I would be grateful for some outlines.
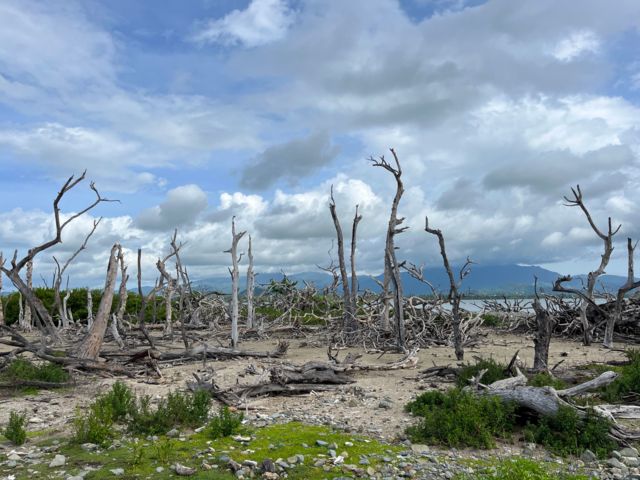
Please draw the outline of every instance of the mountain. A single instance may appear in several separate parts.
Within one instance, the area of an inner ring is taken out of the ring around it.
[[[538,288],[550,293],[553,283],[561,274],[536,266],[510,265],[471,265],[471,273],[463,280],[462,289],[466,294],[483,295],[527,296],[533,294],[534,277],[538,277]],[[323,272],[304,272],[286,276],[289,280],[297,282],[302,287],[305,281],[321,289],[331,284],[333,277]],[[223,293],[230,293],[231,281],[229,276],[207,278],[194,281],[194,288],[205,291],[217,291]],[[449,289],[449,279],[443,267],[424,268],[424,277],[430,281],[436,289],[445,292]],[[430,288],[412,277],[404,271],[401,275],[405,295],[422,295],[431,293]],[[598,289],[604,288],[613,293],[626,280],[622,276],[604,275],[600,278]],[[360,290],[381,291],[374,278],[382,282],[383,275],[373,276],[360,275],[358,279]],[[256,275],[256,286],[267,285],[271,280],[282,281],[283,273],[268,273]],[[578,275],[566,286],[581,288],[582,282],[586,283],[586,275]],[[241,277],[240,282],[241,291],[246,287],[246,278]],[[459,267],[453,270],[457,274]]]

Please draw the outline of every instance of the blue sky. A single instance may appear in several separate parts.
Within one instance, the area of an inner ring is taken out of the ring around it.
[[[0,248],[6,255],[44,240],[51,230],[50,202],[65,179],[86,169],[103,194],[121,202],[101,205],[91,215],[105,217],[90,247],[72,271],[72,284],[99,284],[109,245],[120,240],[131,260],[136,248],[144,248],[146,271],[152,279],[154,259],[165,251],[171,230],[178,227],[194,277],[226,273],[231,215],[252,235],[260,271],[303,271],[328,262],[333,230],[326,202],[332,183],[345,228],[359,203],[363,214],[358,264],[363,273],[380,271],[385,225],[394,184],[388,173],[368,166],[367,158],[397,148],[405,173],[406,193],[400,208],[412,229],[397,240],[403,257],[418,263],[438,263],[436,244],[422,231],[425,214],[446,233],[452,256],[458,262],[470,256],[482,264],[515,263],[546,265],[566,273],[586,272],[598,263],[600,245],[578,210],[561,205],[572,184],[581,183],[587,202],[600,225],[610,216],[623,225],[610,273],[624,273],[625,236],[640,237],[640,223],[637,217],[640,139],[640,3],[634,0],[561,2],[549,0],[350,0],[328,0],[58,1],[0,0]],[[63,245],[39,258],[36,268],[47,279],[52,269],[52,254],[65,258],[82,240],[94,217],[85,218],[66,233]],[[86,184],[64,202],[64,211],[73,212],[91,198]]]

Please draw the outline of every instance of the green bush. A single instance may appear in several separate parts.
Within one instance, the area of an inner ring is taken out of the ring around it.
[[[481,317],[483,321],[483,325],[489,327],[498,327],[502,325],[502,320],[500,316],[492,313],[485,313],[481,315]]]
[[[618,402],[623,400],[627,395],[640,393],[640,350],[628,350],[626,354],[630,362],[619,369],[619,375],[617,379],[603,389],[601,396],[605,401],[612,402]]]
[[[26,432],[25,428],[26,422],[26,413],[19,413],[15,411],[11,411],[9,421],[2,433],[9,440],[16,445],[20,446],[24,444],[26,440]]]
[[[155,409],[151,405],[150,398],[146,396],[141,398],[134,403],[131,412],[131,421],[129,425],[129,430],[134,433],[145,434],[164,434],[174,427],[179,425],[193,427],[200,425],[206,420],[211,400],[210,395],[205,390],[199,390],[193,393],[170,392],[166,398],[161,399]]]
[[[2,373],[2,378],[9,382],[32,381],[36,381],[54,383],[64,383],[69,381],[70,374],[59,365],[49,362],[45,362],[37,364],[25,359],[17,358],[8,365]]]
[[[495,446],[495,438],[508,438],[513,430],[515,417],[515,405],[504,403],[497,397],[485,396],[478,396],[455,388],[444,393],[437,391],[426,392],[407,405],[406,409],[415,415],[420,417],[420,423],[407,429],[407,433],[415,441],[445,445],[451,447],[470,447],[491,448]]]
[[[592,451],[600,458],[604,457],[616,447],[616,443],[610,439],[608,434],[611,426],[609,421],[597,415],[591,410],[587,410],[586,416],[581,418],[574,408],[562,406],[555,417],[545,417],[540,419],[536,425],[529,424],[525,429],[525,437],[528,441],[532,441],[542,445],[558,455],[580,455],[586,448]]]
[[[529,379],[528,384],[531,386],[537,387],[550,386],[557,390],[560,390],[566,388],[567,384],[562,380],[553,376],[546,372],[541,372],[536,374]]]
[[[526,459],[509,459],[502,461],[497,467],[493,467],[483,470],[490,470],[473,475],[461,475],[455,478],[458,480],[557,480],[588,480],[588,476],[565,473],[548,472],[550,471],[537,461]]]
[[[227,406],[223,406],[219,411],[217,415],[212,418],[208,424],[207,431],[210,437],[214,439],[229,436],[237,432],[241,425],[244,417],[242,413],[237,413],[231,412]]]
[[[108,404],[96,402],[90,406],[88,413],[82,414],[79,408],[73,421],[74,436],[72,440],[76,443],[82,444],[85,443],[92,443],[98,445],[105,445],[114,437],[113,421],[112,412]]]
[[[461,388],[468,385],[471,378],[476,376],[480,371],[486,369],[486,372],[481,379],[481,383],[485,384],[489,384],[508,377],[507,370],[507,366],[499,363],[490,357],[489,359],[483,359],[474,364],[466,364],[461,370],[456,381],[457,386]]]
[[[133,405],[135,402],[135,395],[127,385],[121,381],[116,381],[109,392],[97,398],[96,403],[99,404],[101,409],[110,412],[110,415],[113,422],[117,422],[125,420],[127,416],[131,414],[133,409]]]

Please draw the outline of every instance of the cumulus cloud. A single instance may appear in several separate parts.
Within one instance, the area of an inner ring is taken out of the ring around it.
[[[219,43],[225,45],[240,45],[248,47],[254,47],[264,45],[284,38],[288,29],[294,21],[294,12],[290,9],[285,0],[252,0],[245,10],[235,10],[220,19],[210,20],[191,37],[196,43]]]
[[[245,167],[242,173],[240,182],[242,187],[254,189],[264,189],[274,184],[281,179],[287,180],[289,184],[296,184],[298,180],[316,171],[330,163],[339,153],[339,148],[332,144],[328,132],[318,132],[305,137],[269,147]]]
[[[178,187],[171,190],[167,193],[165,201],[140,213],[136,220],[136,224],[139,228],[147,230],[166,230],[175,228],[192,223],[207,206],[207,195],[198,185],[191,184]]]

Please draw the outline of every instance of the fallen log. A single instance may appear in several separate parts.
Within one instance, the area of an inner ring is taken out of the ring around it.
[[[285,341],[279,341],[276,347],[273,351],[260,351],[244,350],[233,348],[211,346],[207,344],[203,344],[196,347],[178,352],[160,352],[156,350],[147,349],[131,354],[129,360],[125,363],[132,363],[142,358],[150,357],[160,361],[183,360],[202,360],[203,358],[220,359],[239,358],[243,357],[262,358],[280,358],[286,355],[288,349],[289,343]]]

